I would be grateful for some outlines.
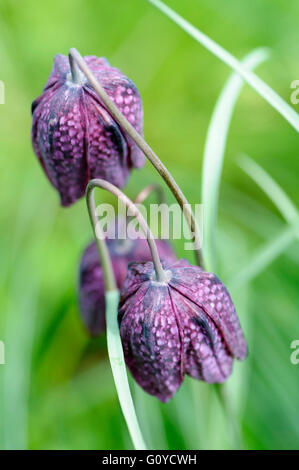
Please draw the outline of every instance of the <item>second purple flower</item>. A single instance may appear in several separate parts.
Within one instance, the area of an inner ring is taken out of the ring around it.
[[[103,274],[99,259],[96,242],[92,242],[85,250],[81,259],[79,274],[79,300],[81,317],[89,333],[93,336],[97,336],[105,330],[105,290]],[[143,262],[151,260],[151,254],[146,240],[142,238],[138,238],[134,240],[117,238],[113,239],[108,237],[106,241],[109,251],[118,288],[122,289],[127,273],[128,263],[135,261]],[[159,253],[162,259],[170,263],[175,262],[176,258],[171,246],[167,241],[161,240],[156,240]]]

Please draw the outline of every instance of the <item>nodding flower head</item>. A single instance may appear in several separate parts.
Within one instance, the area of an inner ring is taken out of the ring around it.
[[[96,243],[92,242],[85,250],[81,259],[79,275],[79,298],[80,312],[84,323],[88,331],[92,336],[96,336],[103,332],[105,328],[105,289],[102,269],[99,262],[99,258]],[[122,240],[118,239],[106,239],[118,288],[122,289],[127,273],[127,264],[133,261],[138,261],[142,262],[151,260],[151,254],[146,240],[141,238],[133,240],[127,239]],[[160,240],[156,240],[157,245],[160,257],[169,262],[174,262],[176,258],[171,247],[166,241]]]
[[[109,113],[83,74],[78,70],[75,82],[72,77],[68,58],[63,55],[57,55],[54,59],[54,64],[48,80],[41,95],[32,104],[33,121],[32,130],[33,148],[47,176],[52,184],[59,192],[62,206],[68,206],[84,195],[88,181],[93,178],[103,178],[119,187],[123,187],[127,180],[131,168],[144,166],[144,157],[142,153],[133,142],[122,130]],[[135,85],[117,69],[110,66],[106,59],[93,56],[85,56],[85,61],[112,100],[138,132],[142,135],[143,123],[143,112],[141,99]]]
[[[153,263],[133,263],[129,266],[128,275],[123,287],[119,309],[120,330],[126,363],[138,384],[147,392],[166,402],[172,397],[182,383],[185,374],[210,383],[219,383],[225,381],[231,373],[234,358],[241,360],[247,356],[247,348],[232,300],[224,285],[216,276],[190,264],[183,259],[173,264],[162,262],[167,277],[164,282],[156,281]]]

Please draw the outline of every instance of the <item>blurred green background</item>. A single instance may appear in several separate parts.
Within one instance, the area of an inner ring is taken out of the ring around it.
[[[229,69],[144,0],[52,0],[46,3],[27,0],[0,0],[0,79],[5,83],[5,104],[0,105],[0,168],[1,180],[0,203],[1,238],[0,251],[0,338],[5,344],[6,365],[0,365],[0,448],[67,449],[115,449],[132,448],[120,410],[107,358],[105,338],[89,340],[79,318],[76,291],[78,264],[82,250],[92,237],[84,199],[67,209],[59,208],[57,195],[44,176],[32,151],[30,137],[31,118],[30,111],[31,101],[40,94],[51,68],[54,55],[75,46],[83,55],[92,54],[106,57],[136,83],[144,101],[146,138],[169,168],[192,203],[200,202],[202,158],[207,128],[215,102],[230,73]],[[250,355],[244,363],[236,364],[234,373],[227,385],[234,413],[241,426],[245,447],[252,449],[286,449],[299,447],[299,367],[290,363],[290,341],[299,338],[298,306],[299,302],[298,244],[295,239],[282,254],[249,282],[231,291],[249,343]],[[246,152],[273,176],[298,207],[298,136],[292,127],[246,84],[235,110],[229,135],[220,194],[218,245],[220,277],[228,284],[257,252],[283,230],[287,225],[272,203],[236,164],[238,153]],[[209,0],[169,0],[168,4],[239,58],[260,45],[272,48],[272,58],[256,72],[289,103],[290,99],[290,83],[299,77],[298,27],[299,5],[298,0],[254,0],[250,2]],[[231,448],[230,427],[210,386],[187,379],[170,404],[162,405],[132,385],[142,428],[151,447],[179,449]],[[131,198],[145,185],[159,178],[148,163],[145,169],[132,174],[126,190]],[[179,254],[193,260],[190,252],[184,253],[181,241],[175,245]]]

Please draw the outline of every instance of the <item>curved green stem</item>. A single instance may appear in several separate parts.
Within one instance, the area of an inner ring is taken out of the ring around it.
[[[91,181],[87,187],[86,192],[86,199],[89,216],[97,244],[99,256],[103,272],[106,292],[105,296],[106,304],[106,320],[108,353],[114,380],[121,408],[131,437],[135,448],[139,450],[146,450],[146,446],[138,422],[129,386],[121,341],[119,331],[118,320],[117,320],[119,297],[119,291],[117,290],[115,278],[111,260],[103,232],[97,222],[95,201],[94,200],[94,191],[95,187],[103,187]]]
[[[200,246],[200,234],[196,219],[190,205],[184,195],[180,188],[168,170],[155,153],[142,137],[129,122],[109,97],[103,88],[87,65],[83,58],[75,48],[71,48],[69,52],[69,56],[73,57],[93,88],[116,121],[121,127],[128,134],[157,170],[168,186],[177,200],[185,216],[193,236],[195,256],[198,264],[201,265],[202,261]]]
[[[105,286],[105,291],[113,291],[117,290],[116,282],[111,260],[107,245],[103,234],[99,237],[96,232],[97,222],[96,209],[93,192],[95,187],[88,185],[86,191],[86,201],[89,215],[97,245],[98,251],[99,256],[102,268]]]
[[[108,349],[108,353],[114,380],[122,411],[126,421],[129,432],[136,450],[146,450],[146,445],[141,432],[137,418],[134,405],[132,398],[128,381],[122,346],[119,331],[119,327],[117,317],[119,298],[119,291],[108,291],[105,296],[106,304],[107,343]]]
[[[152,233],[143,216],[135,204],[118,188],[112,184],[104,180],[100,179],[93,179],[88,184],[86,192],[88,200],[91,199],[90,194],[92,195],[94,190],[96,187],[107,190],[121,201],[126,207],[130,209],[132,216],[136,218],[146,237],[152,257],[156,275],[156,279],[161,282],[165,280],[165,273],[162,267],[158,251],[153,234]],[[100,224],[97,225],[96,219],[93,219],[94,232]],[[101,237],[103,236],[101,231]],[[101,240],[98,241],[101,243]]]

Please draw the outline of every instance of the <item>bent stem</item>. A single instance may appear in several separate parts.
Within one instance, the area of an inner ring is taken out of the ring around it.
[[[121,127],[132,139],[153,165],[162,177],[174,195],[182,210],[189,226],[193,236],[194,248],[196,259],[198,265],[202,265],[202,259],[200,247],[200,234],[196,219],[190,205],[184,195],[180,188],[170,173],[155,153],[142,137],[129,122],[109,97],[103,88],[87,65],[83,58],[75,48],[71,48],[69,52],[69,57],[72,57],[77,63],[83,73],[84,73],[90,84],[94,89],[110,113]]]
[[[95,238],[97,246],[99,257],[101,263],[103,274],[105,286],[105,291],[116,291],[117,287],[113,269],[111,259],[105,239],[104,233],[98,238],[96,231],[97,226],[96,207],[93,195],[94,190],[93,186],[88,185],[86,191],[86,201],[89,215]]]
[[[108,353],[114,380],[121,408],[135,449],[140,450],[146,450],[146,446],[138,422],[129,386],[121,341],[119,333],[119,329],[117,317],[119,298],[119,291],[117,290],[115,278],[109,253],[102,231],[99,238],[96,232],[100,232],[101,228],[97,226],[96,209],[94,198],[94,190],[96,185],[88,184],[86,192],[86,199],[89,216],[96,240],[98,251],[103,273],[106,291],[105,297],[106,305],[106,320]]]
[[[86,190],[87,198],[90,199],[89,195],[93,193],[93,192],[96,187],[107,190],[109,192],[119,199],[130,211],[130,215],[136,218],[138,222],[146,237],[152,257],[156,275],[156,279],[162,283],[165,279],[165,273],[163,269],[154,237],[149,227],[140,211],[134,203],[118,188],[105,180],[101,179],[94,179],[89,182]],[[99,227],[100,231],[100,235],[102,239],[103,235],[99,224],[96,222],[94,226],[95,235]],[[93,202],[93,206],[95,206],[94,201]],[[100,243],[103,240],[99,240]],[[95,213],[94,215],[96,220]]]

